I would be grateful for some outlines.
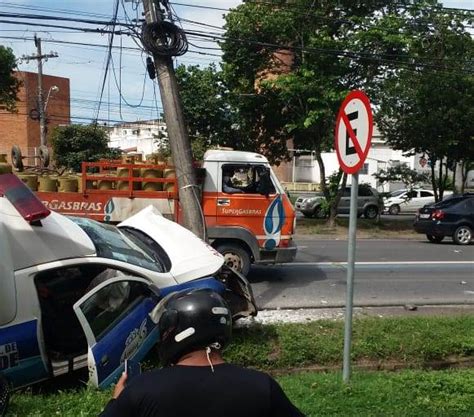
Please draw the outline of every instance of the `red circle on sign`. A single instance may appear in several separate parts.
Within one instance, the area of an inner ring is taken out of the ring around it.
[[[360,170],[364,163],[370,149],[371,142],[373,131],[373,118],[369,99],[364,92],[357,90],[350,92],[344,100],[341,106],[336,120],[335,135],[335,145],[337,157],[341,168],[346,174],[353,174]],[[368,136],[365,148],[358,152],[359,160],[354,166],[348,166],[343,159],[341,155],[341,151],[339,148],[338,137],[341,120],[342,122],[345,115],[346,116],[345,111],[347,104],[353,100],[358,100],[362,102],[366,110],[368,118]]]

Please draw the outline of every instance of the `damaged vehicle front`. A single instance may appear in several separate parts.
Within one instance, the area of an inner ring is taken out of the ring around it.
[[[186,288],[212,288],[227,299],[235,319],[256,314],[256,308],[250,284],[243,276],[225,267],[223,257],[212,248],[183,227],[166,219],[150,206],[117,226],[100,223],[88,219],[68,217],[49,211],[17,177],[11,174],[2,174],[0,178],[0,286],[0,376],[16,388],[87,367],[92,384],[103,388],[109,385],[122,373],[125,359],[141,360],[157,341],[158,331],[149,314],[164,295]]]

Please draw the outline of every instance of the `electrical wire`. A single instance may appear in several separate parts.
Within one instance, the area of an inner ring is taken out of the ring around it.
[[[104,72],[102,84],[100,90],[100,95],[96,113],[95,114],[97,119],[99,116],[102,100],[105,86],[110,65],[112,56],[112,47],[114,39],[114,33],[109,34],[109,45],[105,67]],[[119,0],[115,0],[114,10],[113,15],[112,21],[112,25],[113,31],[115,28],[115,22],[117,18],[119,6]]]

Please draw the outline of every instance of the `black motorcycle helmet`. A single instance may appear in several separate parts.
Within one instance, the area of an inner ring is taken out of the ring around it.
[[[0,416],[3,416],[6,412],[8,405],[10,397],[10,388],[7,380],[0,374]]]
[[[197,350],[206,348],[210,346],[224,348],[230,340],[232,329],[232,319],[230,309],[222,297],[212,289],[192,289],[168,294],[155,308],[151,314],[153,321],[158,324],[160,336],[159,335],[158,349],[160,360],[163,365],[175,364],[184,354]]]

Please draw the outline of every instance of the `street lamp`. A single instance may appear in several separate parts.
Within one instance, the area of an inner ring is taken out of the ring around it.
[[[59,87],[55,85],[51,87],[50,87],[45,103],[44,108],[44,112],[46,112],[46,111],[51,93],[53,93],[55,94],[59,92]]]

